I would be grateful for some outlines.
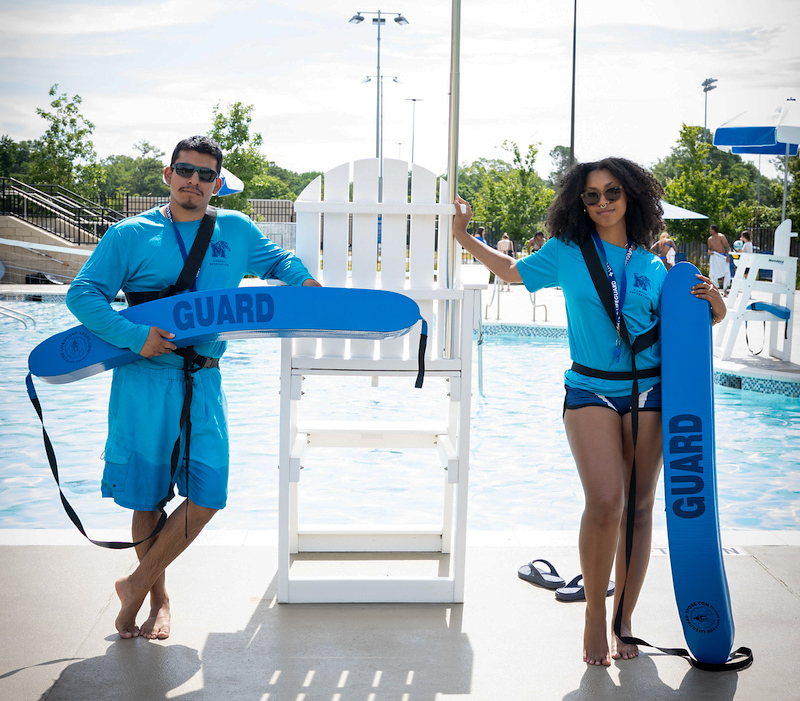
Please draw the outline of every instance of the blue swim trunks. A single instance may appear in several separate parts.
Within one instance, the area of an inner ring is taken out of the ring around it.
[[[582,389],[566,386],[566,395],[564,405],[564,412],[568,409],[576,409],[589,406],[600,406],[613,409],[621,416],[631,412],[631,395],[610,397],[598,394]],[[661,382],[640,393],[638,407],[640,411],[661,411]]]
[[[152,367],[153,362],[139,361],[115,369],[109,403],[109,431],[105,449],[105,468],[101,488],[103,497],[112,497],[119,506],[141,511],[153,511],[170,490],[170,460],[179,431],[180,415],[184,397],[183,370],[170,367]],[[191,434],[188,490],[182,449],[180,462],[173,481],[181,496],[190,498],[197,505],[212,509],[222,509],[226,506],[229,460],[226,399],[222,390],[220,372],[216,367],[195,372],[191,410]]]

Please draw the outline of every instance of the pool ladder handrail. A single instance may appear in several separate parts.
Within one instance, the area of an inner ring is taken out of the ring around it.
[[[35,329],[35,319],[31,315],[0,305],[0,314],[20,321],[24,326],[26,330],[29,326],[25,320],[26,318],[30,320]]]

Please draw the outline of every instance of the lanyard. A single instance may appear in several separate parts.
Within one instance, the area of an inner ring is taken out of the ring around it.
[[[187,254],[184,242],[177,227],[174,222],[171,212],[170,204],[168,202],[165,208],[167,218],[171,223],[176,236],[179,247],[184,263],[187,261]],[[199,277],[199,268],[197,274],[189,291],[197,291],[196,279]]]
[[[614,273],[606,257],[603,243],[596,231],[592,235],[601,257],[606,267],[607,274],[612,290],[615,310],[617,338],[614,351],[615,362],[619,363],[621,350],[621,340],[620,336],[622,308],[626,297],[627,281],[625,270],[633,251],[633,245],[631,239],[627,238],[626,254],[623,269],[623,273],[620,284],[618,284]]]

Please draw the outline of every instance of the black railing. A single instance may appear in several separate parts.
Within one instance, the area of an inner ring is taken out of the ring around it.
[[[289,200],[281,200],[251,199],[250,203],[252,207],[251,217],[256,221],[273,222],[295,222],[296,218],[294,210],[293,201]]]
[[[73,243],[80,244],[89,244],[96,243],[109,227],[124,217],[122,213],[87,199],[59,185],[29,185],[13,178],[3,177],[0,180],[0,210],[3,214],[15,216]]]
[[[161,195],[157,195],[139,196],[126,194],[104,195],[101,194],[98,198],[98,203],[101,205],[119,212],[125,217],[134,216],[148,210],[166,203],[169,198],[169,194]]]

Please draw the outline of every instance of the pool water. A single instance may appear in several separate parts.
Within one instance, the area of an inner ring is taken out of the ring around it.
[[[477,367],[473,379],[469,527],[484,530],[571,530],[577,528],[584,500],[562,425],[563,370],[570,363],[566,340],[488,335],[483,346],[483,397],[477,391]],[[715,387],[720,522],[724,529],[800,529],[800,399]],[[342,450],[309,451],[300,480],[302,523],[436,523],[444,474],[434,451]],[[3,304],[36,316],[37,328],[25,330],[19,322],[0,316],[0,347],[4,369],[0,382],[0,528],[70,528],[46,460],[39,423],[24,387],[28,353],[40,340],[77,323],[62,303],[11,302]],[[231,437],[231,472],[228,505],[209,525],[219,529],[277,529],[279,340],[251,339],[231,342],[221,365],[228,400]],[[127,528],[130,514],[99,495],[110,373],[62,386],[36,382],[49,435],[55,444],[64,491],[89,529]],[[446,410],[447,399],[441,382],[429,379],[421,391],[402,378],[381,379],[379,388],[371,388],[370,379],[309,377],[300,409],[307,418],[403,420]],[[658,490],[654,526],[665,527],[663,491]]]

